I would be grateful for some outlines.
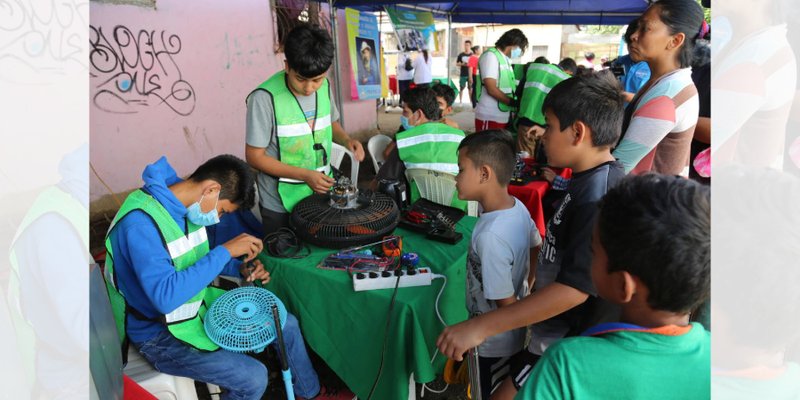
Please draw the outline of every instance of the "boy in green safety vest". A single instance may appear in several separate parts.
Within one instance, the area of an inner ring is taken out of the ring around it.
[[[570,77],[557,66],[551,64],[542,56],[532,63],[526,64],[522,71],[522,76],[515,92],[516,96],[520,101],[516,122],[518,151],[526,151],[532,156],[536,158],[538,162],[542,162],[543,151],[536,153],[536,140],[544,134],[546,124],[542,108],[546,96],[554,86]]]
[[[205,227],[219,222],[219,216],[234,211],[240,207],[247,209],[253,206],[255,194],[253,174],[249,166],[242,160],[230,155],[222,155],[208,160],[185,180],[180,179],[165,157],[146,167],[143,173],[144,186],[128,196],[112,222],[106,241],[105,280],[118,330],[126,352],[128,341],[159,371],[217,385],[225,389],[229,398],[260,399],[266,389],[268,377],[266,366],[250,356],[221,349],[206,336],[202,320],[208,308],[223,291],[210,285],[218,275],[243,276],[249,282],[259,280],[263,283],[269,282],[270,276],[259,261],[254,259],[263,247],[261,240],[245,233],[210,250]],[[289,315],[283,330],[295,383],[295,393],[305,398],[316,396],[320,390],[319,382],[307,354],[296,318]],[[245,262],[252,261],[249,268],[236,257],[244,257]]]
[[[405,130],[396,135],[397,144],[379,170],[373,183],[374,188],[380,180],[398,180],[406,183],[409,196],[412,203],[420,197],[419,192],[414,182],[406,182],[405,171],[409,168],[419,168],[433,170],[454,175],[458,174],[457,153],[457,146],[465,136],[463,131],[449,126],[439,121],[441,117],[441,110],[434,91],[428,88],[414,88],[406,92],[406,97],[401,118],[401,123]],[[457,193],[454,193],[450,206],[466,210],[467,202],[458,199]]]
[[[516,84],[510,59],[519,59],[528,47],[528,40],[520,29],[511,29],[503,34],[496,42],[494,48],[490,48],[481,55],[479,62],[479,76],[476,85],[475,132],[490,129],[506,129],[510,119],[510,112],[515,110],[518,100],[514,96],[514,91]]]
[[[334,183],[328,162],[331,155],[331,146],[333,141],[352,151],[359,162],[364,159],[364,150],[360,142],[349,137],[339,123],[339,111],[332,100],[327,74],[334,55],[333,42],[326,31],[318,27],[303,24],[295,28],[287,35],[284,46],[286,58],[284,70],[275,74],[252,91],[247,97],[246,144],[246,161],[259,172],[257,177],[260,210],[265,231],[269,234],[289,225],[289,214],[298,202],[313,193],[326,193]]]

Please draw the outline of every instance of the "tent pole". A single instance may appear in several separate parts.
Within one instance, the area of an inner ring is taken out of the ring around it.
[[[339,113],[339,122],[344,129],[345,121],[342,100],[342,87],[341,83],[342,79],[342,68],[340,68],[338,52],[339,48],[339,42],[337,32],[337,14],[336,9],[334,6],[334,0],[328,0],[329,9],[330,13],[332,34],[333,38],[334,52],[333,68],[335,72],[334,86],[336,93],[336,103]]]
[[[449,63],[451,59],[451,55],[452,29],[451,24],[452,26],[452,14],[448,12],[447,16],[447,20],[446,51],[445,53],[446,57],[445,63],[447,72],[446,75],[449,85],[450,75],[450,68]]]

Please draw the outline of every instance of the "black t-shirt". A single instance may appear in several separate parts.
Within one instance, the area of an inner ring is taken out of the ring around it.
[[[699,100],[699,117],[711,118],[710,95],[710,81],[711,77],[710,70],[711,65],[709,63],[701,67],[693,69],[692,74],[692,80],[697,88]],[[710,145],[693,139],[691,144],[690,157],[690,168],[689,172],[690,178],[704,184],[710,184],[710,178],[703,177],[698,174],[694,167],[694,161],[698,154],[710,147]]]
[[[461,62],[462,64],[460,71],[460,76],[462,77],[466,77],[470,75],[470,69],[469,71],[468,61],[471,54],[472,53],[468,53],[462,52],[456,58],[456,62]]]
[[[607,191],[618,183],[626,175],[623,166],[617,161],[609,161],[589,170],[573,174],[565,195],[552,218],[548,221],[546,235],[539,255],[534,290],[539,290],[554,282],[569,286],[590,295],[586,302],[553,318],[534,324],[534,336],[539,336],[543,340],[577,334],[582,330],[599,322],[615,320],[618,316],[619,309],[599,298],[591,278],[591,242],[594,223],[598,211],[597,204]]]

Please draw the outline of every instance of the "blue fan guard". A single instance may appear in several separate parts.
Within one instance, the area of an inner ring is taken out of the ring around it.
[[[229,291],[217,298],[206,313],[204,323],[205,332],[212,341],[225,350],[242,353],[247,352],[261,352],[268,345],[277,338],[272,311],[272,305],[277,304],[281,326],[285,326],[287,315],[285,307],[278,297],[268,290],[258,287],[250,286],[237,288]]]

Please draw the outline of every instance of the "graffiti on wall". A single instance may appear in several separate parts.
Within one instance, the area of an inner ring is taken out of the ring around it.
[[[151,108],[166,106],[178,115],[187,116],[193,112],[196,102],[196,94],[191,84],[185,80],[176,59],[182,49],[181,38],[177,35],[162,31],[140,29],[137,33],[125,26],[117,25],[109,32],[100,27],[90,26],[90,77],[92,85],[92,103],[100,109],[112,113],[128,114],[141,112]]]

